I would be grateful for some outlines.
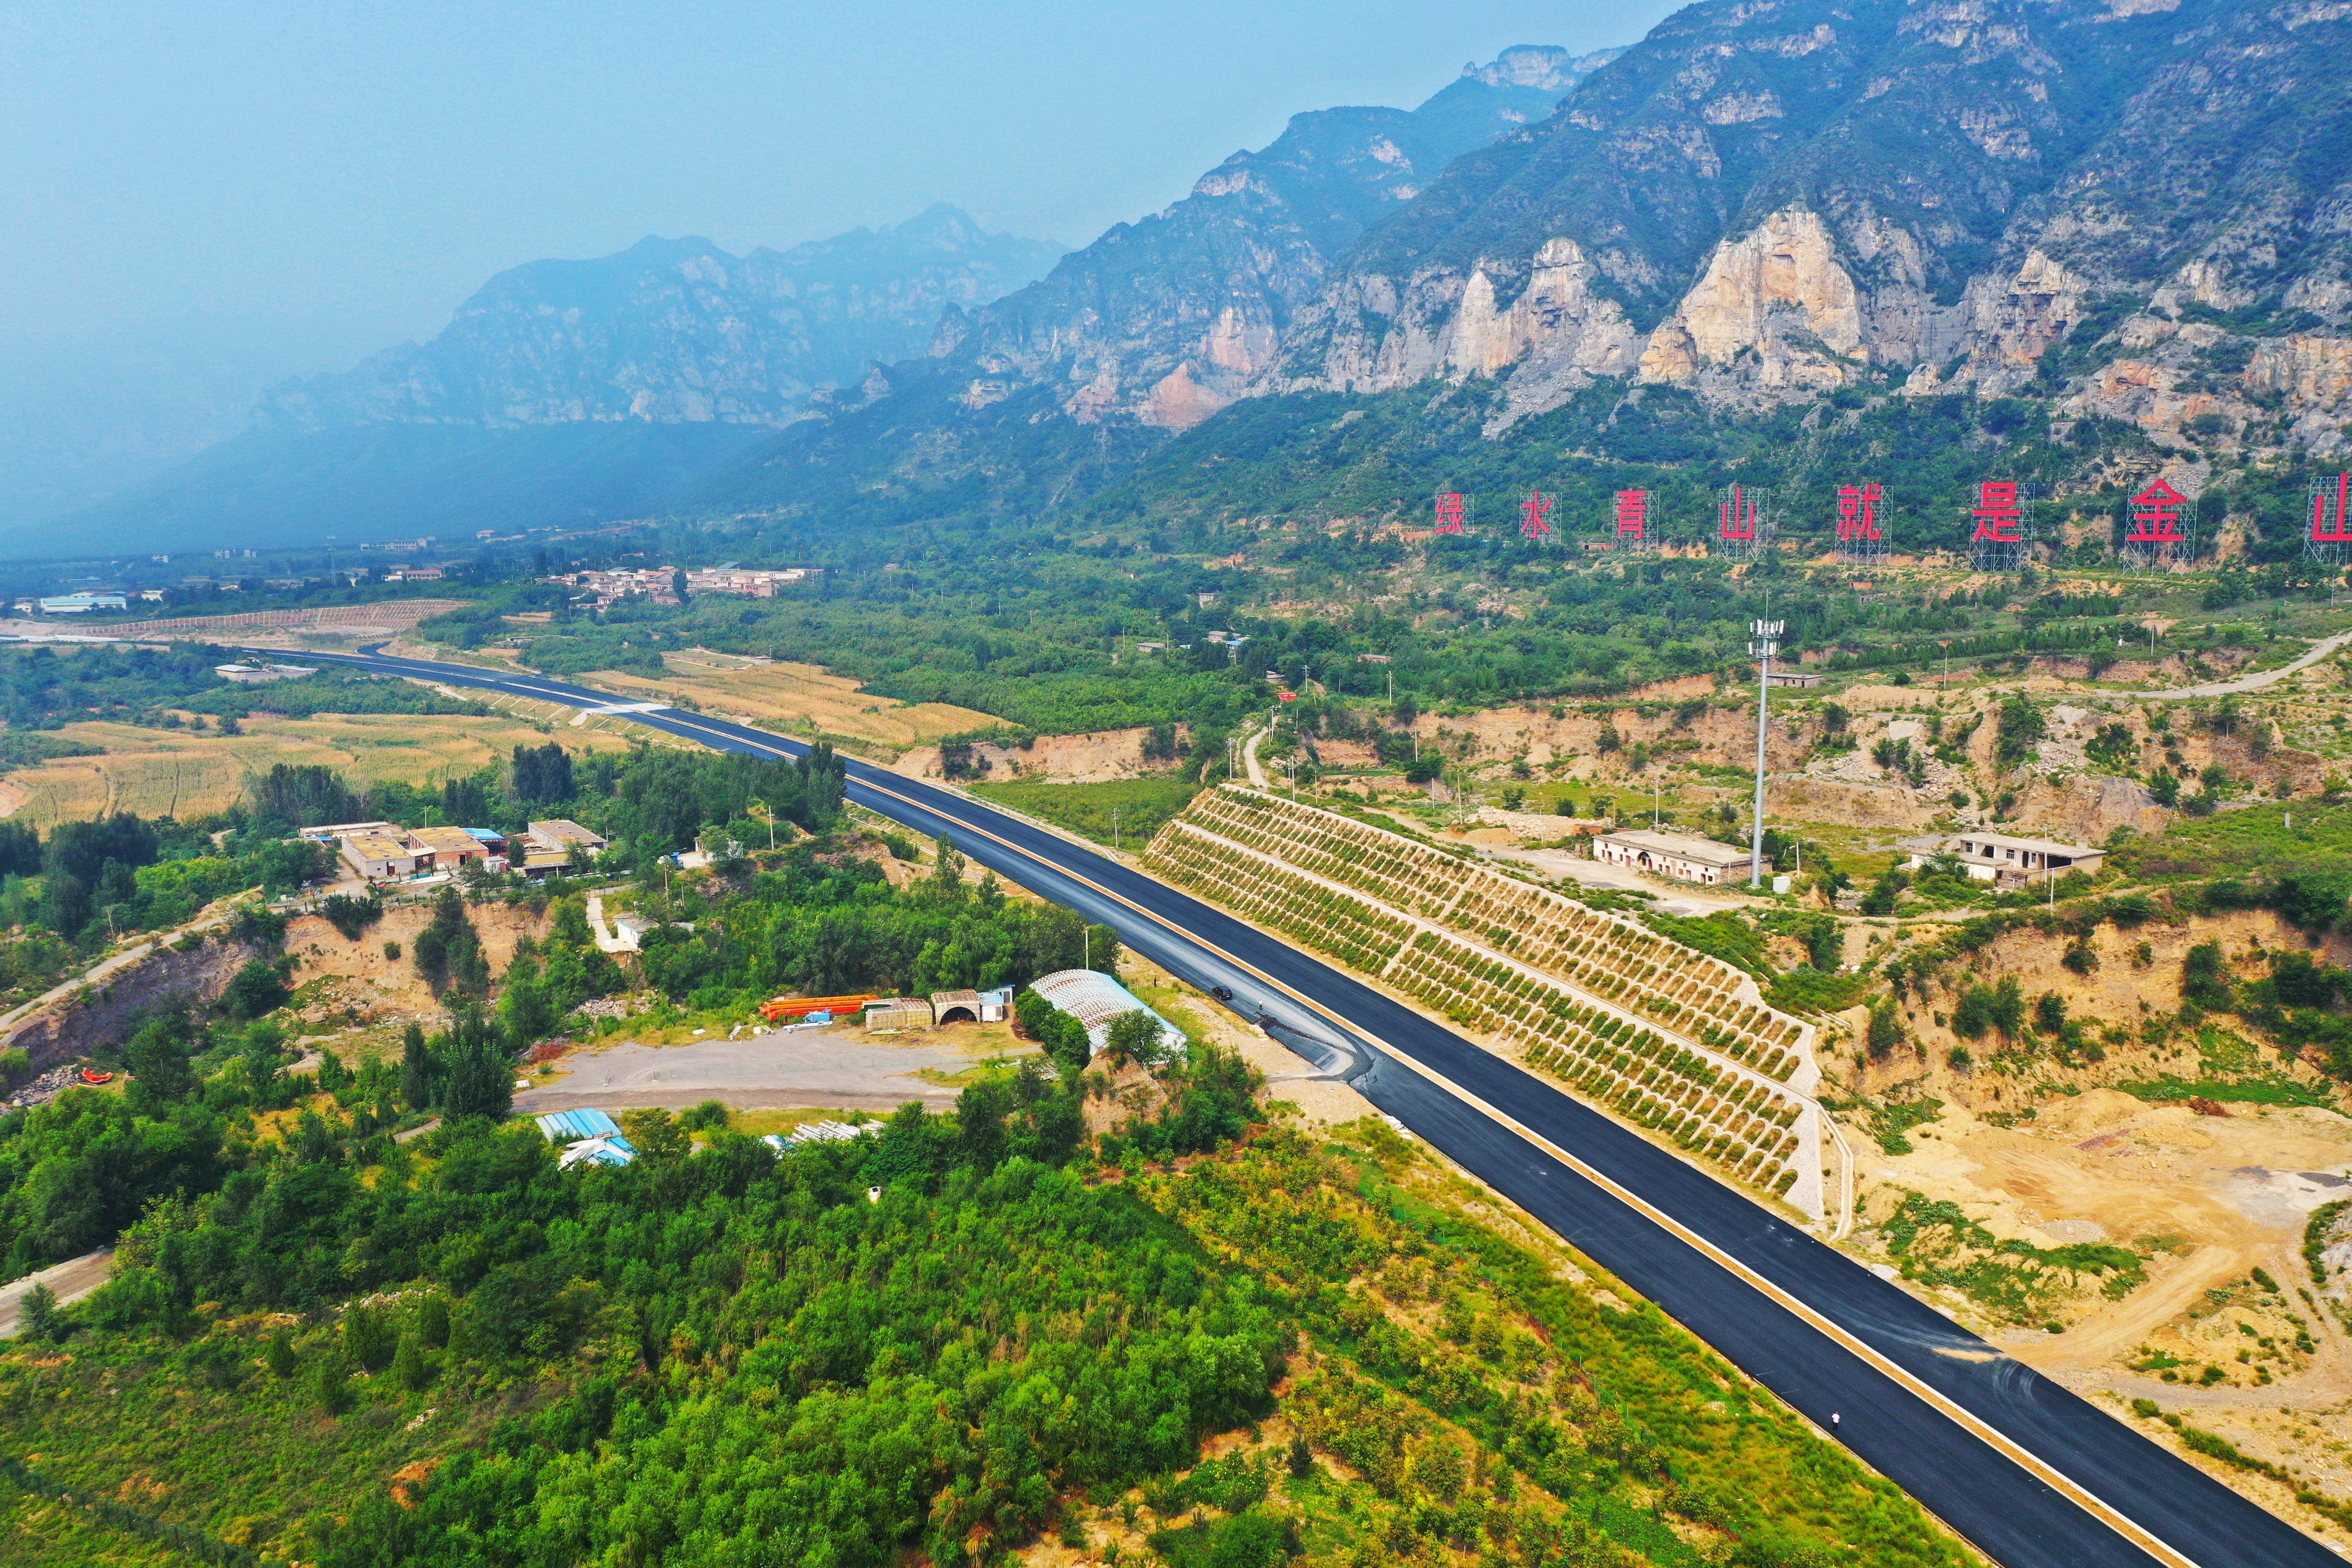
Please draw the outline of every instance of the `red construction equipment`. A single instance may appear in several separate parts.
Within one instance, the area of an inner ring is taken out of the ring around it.
[[[854,1011],[881,998],[874,994],[824,997],[778,997],[760,1005],[758,1010],[766,1020],[772,1023],[788,1018],[804,1017],[815,1013]]]

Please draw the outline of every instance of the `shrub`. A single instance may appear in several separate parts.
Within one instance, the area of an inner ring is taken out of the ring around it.
[[[268,963],[257,958],[246,963],[231,979],[222,999],[231,1016],[243,1021],[261,1017],[283,1005],[290,994],[278,972]]]
[[[2226,956],[2219,942],[2204,942],[2191,948],[2183,962],[2181,986],[2182,1001],[2209,1011],[2230,1011],[2234,1006],[2234,997],[2228,973]]]
[[[373,894],[363,899],[342,894],[329,896],[320,905],[320,914],[347,940],[356,941],[367,927],[383,919],[382,902]]]
[[[299,1362],[294,1346],[291,1330],[280,1326],[270,1338],[266,1355],[268,1370],[280,1380],[290,1379],[299,1369]]]
[[[345,1314],[341,1329],[343,1352],[362,1368],[373,1373],[390,1362],[395,1348],[394,1330],[380,1309],[361,1302],[351,1307]]]
[[[354,1396],[349,1380],[349,1368],[341,1353],[330,1350],[312,1363],[311,1394],[319,1409],[331,1419],[351,1409]]]
[[[438,1295],[429,1295],[420,1303],[416,1314],[416,1330],[419,1340],[426,1348],[440,1349],[447,1343],[450,1331],[450,1320],[448,1305],[445,1298]]]

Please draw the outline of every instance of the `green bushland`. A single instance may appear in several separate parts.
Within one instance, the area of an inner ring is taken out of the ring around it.
[[[327,666],[310,676],[257,686],[238,685],[216,674],[215,667],[236,658],[224,647],[183,643],[165,649],[127,646],[100,646],[59,649],[44,646],[0,649],[0,713],[12,731],[48,730],[68,722],[100,718],[159,727],[176,727],[183,721],[168,710],[241,720],[261,711],[303,720],[321,713],[488,714],[493,710],[478,701],[444,697],[407,680]],[[0,757],[15,766],[39,760],[37,748],[15,742]]]
[[[562,1173],[533,1131],[473,1121],[404,1144],[274,1162],[243,1191],[157,1209],[125,1238],[125,1272],[85,1308],[68,1358],[28,1350],[0,1357],[0,1437],[91,1491],[137,1475],[157,1516],[324,1568],[597,1560],[623,1551],[667,1563],[780,1560],[978,1562],[1052,1531],[1136,1530],[1172,1563],[1391,1560],[1454,1550],[1518,1568],[1561,1562],[1798,1564],[1839,1549],[1896,1566],[1972,1563],[1916,1509],[1622,1286],[1549,1244],[1499,1235],[1480,1196],[1374,1123],[1323,1146],[1288,1130],[1191,1142],[1204,1158],[1157,1170],[1048,1152],[1039,1107],[1072,1090],[1033,1074],[1030,1102],[999,1120],[969,1104],[954,1118],[908,1107],[859,1143],[809,1146],[782,1158],[721,1127],[701,1151]],[[1160,1079],[1174,1095],[1246,1105],[1247,1075],[1197,1048]],[[353,1343],[391,1338],[404,1350],[374,1372]],[[1220,1432],[1240,1446],[1203,1464],[1200,1440]],[[310,1302],[289,1332],[266,1310]],[[108,1422],[77,1415],[104,1388]]]
[[[1903,1276],[1925,1285],[1956,1287],[1984,1310],[2012,1322],[2041,1322],[2048,1317],[2048,1306],[2072,1293],[2084,1279],[2095,1280],[2106,1298],[2118,1300],[2146,1281],[2144,1254],[2108,1244],[2080,1243],[2045,1249],[2018,1239],[2001,1240],[1951,1202],[1931,1202],[1918,1193],[1906,1193],[1892,1215],[1879,1226]]]
[[[1019,781],[972,785],[973,793],[1107,845],[1114,842],[1139,850],[1171,818],[1180,814],[1202,787],[1197,782],[1177,774],[1092,784],[1051,784]],[[1118,813],[1116,834],[1111,814],[1115,808]]]

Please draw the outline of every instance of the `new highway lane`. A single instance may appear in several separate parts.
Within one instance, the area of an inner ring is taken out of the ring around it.
[[[2343,1562],[2338,1555],[1723,1183],[1528,1074],[1319,960],[1120,863],[955,792],[849,761],[850,799],[926,835],[951,835],[971,859],[1116,930],[1129,946],[1200,986],[1230,985],[1235,1006],[1618,1276],[2008,1568],[2090,1568],[2156,1563],[2211,1568],[2275,1568]],[[800,756],[805,742],[677,709],[647,710],[629,699],[533,676],[367,652],[304,657],[587,709],[625,709],[633,721],[723,751]]]

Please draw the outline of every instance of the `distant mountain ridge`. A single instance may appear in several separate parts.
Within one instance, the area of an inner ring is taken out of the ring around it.
[[[1677,13],[1579,90],[1557,115],[1465,155],[1354,251],[1299,317],[1252,394],[1390,391],[1421,382],[1494,377],[1507,395],[1500,425],[1554,407],[1599,379],[1687,386],[1718,405],[1804,398],[1846,387],[2038,395],[2062,417],[2100,414],[2175,435],[2190,420],[2220,421],[2257,444],[2342,447],[2352,390],[2352,101],[2340,64],[2352,44],[2352,6],[2316,0],[1706,0]]]
[[[649,239],[610,258],[529,263],[491,279],[431,342],[386,350],[349,372],[287,382],[264,396],[250,431],[50,531],[0,543],[13,555],[82,552],[396,533],[589,521],[771,496],[797,483],[761,457],[761,436],[812,424],[820,445],[864,438],[836,421],[924,384],[920,414],[882,420],[882,442],[931,443],[939,461],[982,463],[1008,421],[1109,422],[1153,435],[1194,425],[1234,399],[1271,365],[1285,330],[1367,229],[1394,216],[1461,153],[1545,119],[1578,83],[1621,53],[1523,46],[1462,73],[1415,110],[1350,108],[1302,113],[1264,151],[1236,153],[1171,205],[1055,261],[1055,247],[985,233],[957,209],[938,205],[904,225],[738,258],[702,238]],[[1105,452],[1135,447],[1124,433]]]
[[[1151,217],[1116,226],[1091,245],[1065,257],[1045,279],[975,310],[950,310],[929,353],[965,383],[961,404],[977,411],[1025,386],[1054,387],[1063,411],[1084,422],[1119,413],[1159,427],[1184,429],[1230,403],[1270,363],[1297,310],[1314,298],[1329,269],[1364,233],[1406,205],[1454,159],[1510,130],[1546,119],[1562,97],[1622,50],[1574,56],[1563,48],[1521,45],[1486,66],[1467,65],[1456,79],[1416,109],[1338,108],[1295,115],[1276,142],[1259,152],[1240,151],[1201,178],[1187,196]]]
[[[859,378],[871,363],[920,353],[944,309],[983,303],[1041,275],[1060,252],[1048,243],[985,232],[961,211],[941,203],[896,227],[863,228],[781,252],[763,247],[738,258],[703,238],[646,239],[625,251],[588,261],[535,261],[498,275],[457,310],[449,327],[429,342],[390,349],[348,373],[300,379],[272,390],[256,414],[263,430],[313,431],[394,422],[512,427],[584,421],[782,424],[820,387]]]

